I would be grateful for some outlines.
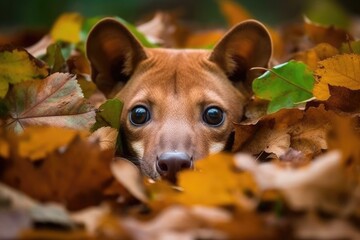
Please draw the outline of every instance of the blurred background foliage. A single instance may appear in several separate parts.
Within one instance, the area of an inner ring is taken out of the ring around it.
[[[134,24],[152,15],[155,11],[162,10],[174,12],[180,16],[182,20],[203,27],[212,27],[225,26],[225,19],[221,14],[218,7],[217,0],[13,0],[11,1],[0,1],[0,33],[12,32],[26,28],[37,29],[48,29],[60,14],[66,12],[78,12],[86,17],[100,16],[119,16]],[[236,0],[242,5],[257,19],[271,25],[276,25],[296,19],[301,17],[304,12],[311,14],[319,15],[317,12],[324,2],[331,2],[335,4],[337,8],[341,8],[348,12],[355,14],[360,13],[360,1],[348,0],[259,0]],[[324,17],[335,18],[330,6],[325,12]]]

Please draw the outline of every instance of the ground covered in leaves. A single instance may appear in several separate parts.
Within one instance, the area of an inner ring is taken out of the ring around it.
[[[360,136],[359,132],[360,94],[360,41],[360,21],[354,16],[345,15],[347,25],[331,25],[311,15],[300,21],[269,29],[273,39],[274,51],[270,69],[260,69],[265,73],[253,81],[254,96],[246,109],[244,121],[234,124],[235,140],[231,154],[220,153],[196,162],[194,171],[185,171],[178,174],[178,187],[163,181],[155,182],[142,176],[132,163],[124,159],[113,159],[119,143],[117,139],[122,103],[115,99],[106,100],[90,80],[90,69],[84,54],[84,44],[89,30],[100,17],[85,18],[76,13],[66,13],[58,18],[53,27],[38,43],[25,49],[21,46],[7,45],[12,37],[0,36],[0,67],[0,238],[34,238],[52,239],[56,238],[123,239],[268,239],[360,239],[360,233]],[[211,48],[227,29],[195,31],[168,13],[158,13],[149,21],[138,26],[132,25],[119,18],[146,47]],[[227,19],[229,27],[252,16],[234,1],[219,1],[219,8]]]

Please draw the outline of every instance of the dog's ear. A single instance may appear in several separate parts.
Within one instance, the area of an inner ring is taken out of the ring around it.
[[[105,18],[95,25],[89,34],[86,45],[86,50],[87,56],[91,64],[92,78],[99,89],[108,97],[112,97],[112,93],[117,92],[127,81],[140,61],[146,59],[146,54],[142,46],[123,24],[112,18]]]
[[[253,76],[253,74],[249,74],[249,69],[253,67],[267,67],[272,54],[272,45],[271,38],[267,30],[260,22],[253,20],[247,20],[235,26],[216,44],[213,51],[210,56],[209,60],[215,62],[226,74],[230,80],[236,83],[245,81]]]

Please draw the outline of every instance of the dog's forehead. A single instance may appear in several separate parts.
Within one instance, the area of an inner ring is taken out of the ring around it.
[[[141,84],[145,84],[154,88],[157,86],[163,89],[172,86],[175,92],[179,89],[186,89],[191,86],[192,88],[208,86],[213,84],[217,84],[219,83],[212,78],[216,78],[219,81],[223,81],[227,78],[225,75],[216,64],[208,60],[210,53],[208,50],[193,50],[155,49],[147,49],[148,59],[140,63],[133,77],[135,79],[139,78],[138,80]]]

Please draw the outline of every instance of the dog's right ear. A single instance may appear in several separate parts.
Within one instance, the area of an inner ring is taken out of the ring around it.
[[[108,97],[112,97],[113,93],[117,92],[128,80],[141,60],[146,59],[146,54],[144,49],[138,41],[123,24],[112,18],[105,18],[96,24],[91,31],[88,37],[86,45],[86,53],[91,65],[92,77],[93,80],[99,89]]]

